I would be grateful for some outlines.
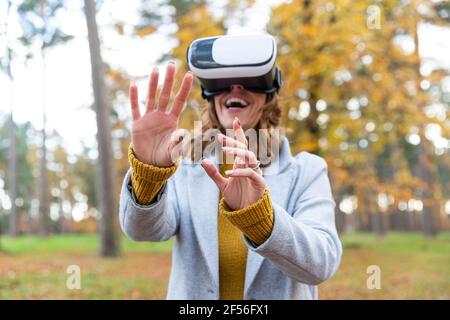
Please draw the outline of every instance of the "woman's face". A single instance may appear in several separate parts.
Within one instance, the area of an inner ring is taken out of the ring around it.
[[[266,93],[257,93],[247,90],[241,85],[238,84],[230,86],[230,91],[224,92],[214,97],[214,103],[218,119],[223,127],[227,129],[232,128],[232,124],[235,117],[238,118],[244,130],[255,127],[259,120],[262,114],[262,107],[266,101]]]

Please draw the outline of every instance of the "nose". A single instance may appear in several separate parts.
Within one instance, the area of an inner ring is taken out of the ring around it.
[[[237,90],[244,90],[244,86],[243,86],[240,84],[234,84],[230,85],[230,88],[232,91],[236,89]]]

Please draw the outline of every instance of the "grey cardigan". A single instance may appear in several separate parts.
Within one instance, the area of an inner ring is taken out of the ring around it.
[[[327,164],[322,158],[307,152],[302,152],[292,157],[287,139],[283,138],[279,159],[266,169],[273,173],[265,176],[274,210],[274,226],[270,236],[263,244],[256,246],[244,237],[245,243],[249,249],[245,276],[244,299],[318,299],[317,285],[331,277],[336,271],[339,265],[342,252],[342,247],[335,228],[334,215],[335,205],[327,172]],[[182,163],[158,194],[156,202],[147,206],[137,204],[130,182],[130,170],[126,174],[121,191],[120,200],[120,224],[123,231],[128,237],[136,241],[164,241],[174,236],[175,240],[172,252],[172,267],[167,295],[167,299],[219,299],[219,287],[217,217],[219,196],[218,189],[199,164],[190,164]]]

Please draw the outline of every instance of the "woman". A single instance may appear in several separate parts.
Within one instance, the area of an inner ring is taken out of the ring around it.
[[[217,139],[225,152],[236,157],[233,164],[216,166],[213,158],[201,160],[200,164],[174,163],[171,155],[181,141],[174,138],[178,119],[192,85],[193,75],[188,71],[169,111],[169,104],[176,68],[174,62],[169,62],[163,87],[157,100],[158,69],[154,69],[151,73],[145,114],[140,115],[138,103],[138,92],[135,85],[129,86],[132,114],[132,143],[129,150],[131,168],[125,177],[121,193],[120,212],[121,227],[128,237],[137,241],[164,241],[175,236],[167,299],[317,299],[317,285],[331,277],[338,268],[342,251],[334,221],[334,203],[328,178],[326,162],[321,158],[305,151],[292,157],[286,137],[280,140],[280,150],[272,150],[271,163],[265,168],[261,168],[255,153],[249,150],[244,130],[255,128],[274,129],[278,124],[280,117],[277,95],[253,92],[238,84],[231,85],[229,89],[211,98],[206,126],[217,127],[224,134],[226,129],[233,129],[233,136],[218,135]],[[240,98],[241,108],[230,108],[230,103]],[[270,176],[263,173],[269,168],[277,168]]]

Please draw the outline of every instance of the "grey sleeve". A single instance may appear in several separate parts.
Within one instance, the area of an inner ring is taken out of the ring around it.
[[[123,181],[120,195],[119,214],[120,225],[123,232],[131,239],[137,241],[163,241],[167,240],[176,234],[178,227],[179,212],[177,206],[176,191],[174,186],[173,177],[169,178],[158,194],[155,202],[149,205],[140,205],[136,200],[131,184],[131,172],[129,169]]]
[[[282,271],[295,280],[307,284],[316,285],[328,279],[336,272],[339,265],[342,253],[342,247],[336,230],[334,213],[335,203],[332,196],[331,188],[327,173],[327,164],[322,158],[314,157],[315,164],[306,168],[302,177],[297,183],[303,183],[307,186],[299,197],[294,212],[289,213],[276,203],[272,203],[274,210],[274,224],[272,232],[269,238],[259,246],[255,246],[249,239],[245,239],[247,246],[267,259]]]

